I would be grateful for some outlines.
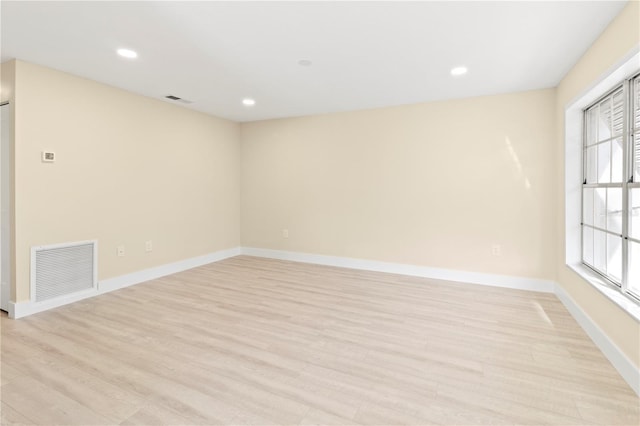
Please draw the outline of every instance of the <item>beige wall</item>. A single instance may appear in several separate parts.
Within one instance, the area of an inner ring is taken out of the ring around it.
[[[558,172],[556,178],[556,191],[558,210],[556,217],[558,232],[555,245],[559,248],[557,258],[557,281],[609,337],[629,358],[636,366],[640,367],[640,326],[636,320],[612,303],[565,265],[564,180],[564,112],[569,103],[582,94],[640,43],[640,4],[636,1],[631,1],[568,74],[557,88],[556,111],[556,146],[555,155]]]
[[[529,92],[317,116],[247,123],[242,125],[242,246],[296,251],[470,271],[548,279],[554,279],[554,255],[555,211],[552,168],[554,163],[554,90]],[[492,244],[502,245],[502,256],[492,256]],[[282,229],[289,229],[289,239],[282,238]]]
[[[157,100],[136,95],[95,82],[18,60],[16,64],[15,145],[15,168],[16,302],[29,300],[29,259],[31,246],[95,239],[99,240],[99,279],[109,278],[239,245],[239,125]],[[55,151],[58,160],[53,164],[41,163],[42,150]],[[126,245],[126,257],[116,257],[117,245]],[[145,253],[145,240],[153,240],[153,253]]]

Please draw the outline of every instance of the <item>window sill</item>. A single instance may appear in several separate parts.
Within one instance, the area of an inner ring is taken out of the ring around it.
[[[569,267],[602,294],[628,314],[638,322],[640,323],[640,304],[631,298],[623,294],[618,289],[591,270],[582,264],[568,264]]]

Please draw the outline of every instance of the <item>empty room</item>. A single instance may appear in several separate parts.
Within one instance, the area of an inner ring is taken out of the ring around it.
[[[131,1],[1,1],[0,258],[0,418],[6,425],[640,425],[640,1],[281,1]]]

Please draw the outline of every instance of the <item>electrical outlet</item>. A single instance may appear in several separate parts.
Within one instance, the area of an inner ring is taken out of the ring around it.
[[[151,240],[145,242],[145,252],[152,252],[153,250],[153,244]]]
[[[491,249],[492,253],[492,255],[497,257],[501,256],[501,245],[497,244],[493,244]]]
[[[120,257],[124,257],[125,255],[125,246],[123,245],[121,245],[117,247],[117,256]]]
[[[41,152],[41,158],[42,162],[55,162],[55,153],[53,152],[48,151],[45,151]]]
[[[289,238],[289,231],[288,229],[284,229],[283,228],[282,233],[283,238]]]

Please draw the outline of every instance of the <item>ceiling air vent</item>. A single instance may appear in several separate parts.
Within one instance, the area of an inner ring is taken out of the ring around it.
[[[168,95],[164,97],[166,98],[174,101],[178,101],[185,104],[190,104],[194,102],[172,95]]]

